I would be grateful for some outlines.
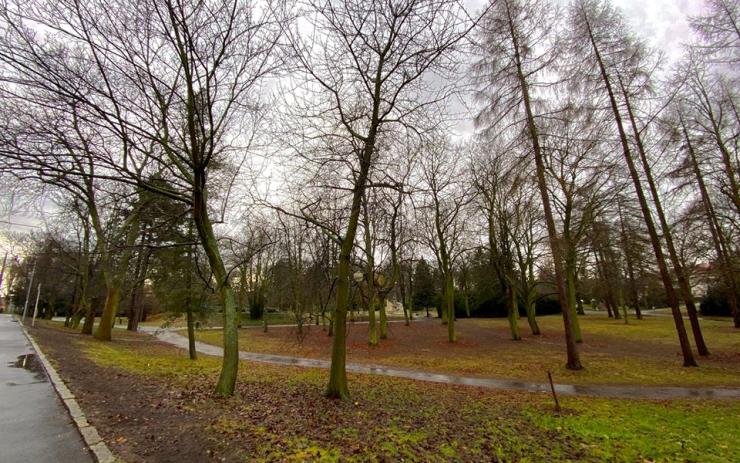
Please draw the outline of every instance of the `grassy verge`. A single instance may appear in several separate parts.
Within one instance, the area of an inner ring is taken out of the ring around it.
[[[622,462],[645,461],[738,461],[740,454],[740,401],[674,401],[668,402],[567,398],[563,400],[565,411],[561,416],[554,413],[546,395],[501,392],[358,375],[349,377],[353,400],[342,402],[326,400],[321,395],[327,373],[321,370],[290,368],[244,362],[240,370],[237,395],[227,401],[210,396],[221,360],[206,356],[194,362],[187,360],[182,352],[143,341],[102,343],[87,339],[78,341],[79,350],[105,371],[120,370],[140,376],[143,384],[158,380],[168,384],[169,396],[179,398],[178,406],[196,412],[218,408],[217,418],[205,430],[225,445],[244,447],[245,459],[252,461],[492,461],[597,461]]]

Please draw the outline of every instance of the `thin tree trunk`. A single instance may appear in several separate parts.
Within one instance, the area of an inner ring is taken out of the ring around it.
[[[593,251],[594,255],[597,272],[600,280],[602,284],[605,288],[608,287],[608,284],[603,267],[602,261],[599,256],[599,254],[595,247],[594,247]],[[608,317],[613,319],[614,317],[608,295],[605,299],[605,304],[607,309]]]
[[[525,304],[526,304],[525,308],[529,325],[533,335],[540,335],[541,333],[536,318],[536,291],[533,267],[533,262],[531,258],[527,264],[527,275],[522,274],[522,281],[526,281],[527,288]]]
[[[410,309],[408,304],[406,287],[405,280],[405,276],[399,271],[400,276],[399,283],[400,294],[402,305],[404,317],[404,322],[405,326],[409,326],[411,318]]]
[[[93,330],[94,318],[95,313],[88,299],[88,289],[91,271],[90,260],[90,237],[91,231],[89,226],[89,222],[85,222],[83,228],[83,250],[80,263],[80,289],[78,314],[76,319],[73,318],[72,327],[77,330],[81,318],[85,315],[85,320],[81,332],[83,334],[91,335]]]
[[[684,366],[697,366],[694,358],[678,304],[676,294],[671,281],[648,204],[643,191],[641,181],[634,164],[618,107],[607,72],[591,30],[590,25],[587,21],[590,42],[593,47],[604,84],[607,91],[611,107],[618,130],[625,160],[638,197],[639,202],[648,231],[669,304],[671,308],[682,354]]]
[[[134,215],[126,226],[129,227],[126,234],[125,247],[117,264],[117,268],[114,268],[109,255],[106,259],[104,272],[106,284],[106,300],[100,322],[94,334],[94,338],[105,341],[110,341],[112,338],[112,330],[119,307],[123,285],[127,272],[133,248],[140,229],[139,212],[134,210]],[[98,236],[102,236],[101,232]]]
[[[579,322],[576,311],[577,297],[575,275],[576,271],[575,266],[575,258],[573,255],[566,257],[565,272],[566,270],[566,290],[568,302],[567,308],[570,312],[570,318],[572,323],[573,335],[577,343],[582,343],[582,336]]]
[[[614,288],[616,284],[614,280],[612,270],[613,262],[607,258],[606,253],[602,248],[597,247],[596,251],[600,259],[606,293],[606,300],[613,313],[614,319],[622,319],[619,310],[616,298],[614,296]]]
[[[566,344],[567,361],[566,368],[574,370],[579,370],[583,368],[580,359],[572,327],[571,315],[567,309],[567,300],[564,285],[561,255],[558,234],[556,228],[545,177],[545,166],[534,116],[531,106],[528,84],[522,66],[519,49],[518,36],[514,29],[513,21],[507,8],[508,19],[515,56],[516,70],[524,105],[528,131],[533,150],[536,167],[537,182],[542,200],[550,246],[553,257],[556,284],[559,301],[562,311]]]
[[[120,285],[115,285],[106,289],[106,299],[105,304],[101,318],[96,330],[95,329],[94,337],[99,340],[108,341],[112,340],[112,330],[115,320],[115,316],[120,303],[122,289]]]
[[[192,295],[193,279],[193,268],[194,264],[193,259],[194,252],[193,251],[194,241],[192,221],[189,226],[188,239],[189,240],[187,254],[187,260],[186,287],[187,285],[185,302],[187,322],[187,326],[189,353],[189,357],[192,361],[197,359],[197,354],[195,342],[195,326],[193,310],[193,299]]]
[[[376,311],[374,295],[370,294],[367,299],[368,319],[369,334],[368,332],[369,339],[368,341],[371,346],[376,346],[378,343],[378,337],[376,316],[375,311]]]
[[[205,253],[207,257],[216,282],[216,288],[219,294],[223,308],[223,352],[222,366],[216,389],[216,393],[224,397],[233,396],[238,370],[239,359],[238,342],[238,315],[234,293],[229,280],[207,210],[204,173],[196,171],[193,194],[193,218]]]
[[[148,272],[148,264],[149,258],[148,251],[144,251],[144,245],[148,243],[150,235],[146,232],[141,238],[139,251],[136,259],[134,280],[129,309],[129,317],[127,326],[127,330],[134,331],[138,331],[138,326],[142,318],[143,307],[142,306],[144,279]]]
[[[349,392],[346,373],[346,325],[347,313],[350,301],[349,296],[350,260],[358,225],[361,208],[361,202],[363,197],[372,154],[374,148],[375,130],[371,126],[371,131],[366,142],[360,169],[353,194],[353,200],[346,232],[341,244],[338,262],[337,277],[337,299],[329,331],[333,333],[332,353],[329,380],[325,395],[330,398],[344,399],[349,397]]]
[[[658,191],[653,177],[652,172],[632,108],[628,93],[620,76],[619,81],[628,115],[633,132],[633,136],[637,146],[639,156],[652,198],[672,265],[678,282],[679,289],[685,303],[698,353],[702,356],[710,355],[702,333],[694,300],[685,270],[681,264],[674,243],[671,230],[667,222]]]
[[[379,299],[379,325],[380,339],[387,339],[388,335],[388,328],[386,308],[386,299],[384,296]]]
[[[508,321],[511,333],[512,339],[516,341],[521,340],[521,336],[519,332],[518,323],[518,303],[516,291],[512,284],[509,284],[507,288],[507,297],[508,301],[507,308]]]
[[[368,313],[369,343],[372,347],[378,345],[378,330],[375,311],[376,309],[376,293],[374,267],[374,253],[370,225],[370,220],[368,210],[368,198],[363,195],[362,211],[363,209],[363,227],[364,243],[367,262],[365,272],[365,278],[367,285],[367,292],[366,299]]]
[[[635,311],[637,320],[642,320],[642,314],[639,305],[636,283],[634,273],[634,266],[633,261],[628,244],[626,229],[621,207],[621,204],[618,200],[618,211],[620,223],[621,240],[622,248],[627,268],[627,274],[629,282],[630,300],[630,304]]]
[[[736,281],[734,268],[731,261],[725,236],[720,224],[719,223],[700,168],[693,145],[690,138],[682,116],[681,117],[681,124],[693,170],[698,184],[710,231],[717,256],[723,268],[721,272],[730,293],[730,302],[735,328],[740,328],[740,310],[738,306],[738,286]]]
[[[449,342],[456,342],[455,321],[454,292],[454,283],[451,268],[447,267],[448,269],[445,274],[445,306],[443,310],[447,317],[448,339]]]

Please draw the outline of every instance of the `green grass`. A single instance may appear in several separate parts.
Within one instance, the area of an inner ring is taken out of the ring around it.
[[[113,366],[127,372],[150,376],[169,377],[187,380],[189,376],[206,375],[217,375],[220,370],[221,362],[218,358],[206,356],[195,362],[186,357],[167,355],[144,355],[139,351],[126,348],[116,343],[109,343],[87,340],[80,343],[86,355],[94,362],[104,366]]]
[[[530,407],[529,416],[540,426],[584,442],[596,456],[605,461],[672,461],[721,462],[740,461],[740,434],[737,429],[740,424],[740,402],[671,401],[663,403],[599,399],[567,398],[562,401],[567,412],[559,416]]]
[[[555,414],[548,395],[515,393],[439,385],[382,377],[350,374],[351,402],[328,401],[320,395],[328,375],[324,370],[292,368],[241,362],[238,396],[229,400],[201,400],[188,408],[195,410],[218,407],[218,417],[207,430],[231,445],[251,445],[250,461],[476,461],[489,460],[495,455],[504,461],[681,462],[740,462],[740,401],[644,401],[562,397],[563,414]],[[163,378],[183,389],[211,388],[220,368],[220,359],[202,357],[194,362],[184,358],[183,352],[130,342],[102,343],[84,339],[79,344],[84,353],[98,365],[141,375],[144,382]]]

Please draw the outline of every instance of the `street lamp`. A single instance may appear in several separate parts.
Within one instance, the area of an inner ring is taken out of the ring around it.
[[[353,278],[355,282],[359,284],[363,282],[364,280],[364,276],[362,272],[358,271],[353,274]]]

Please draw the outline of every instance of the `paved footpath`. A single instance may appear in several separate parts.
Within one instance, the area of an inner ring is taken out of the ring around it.
[[[740,398],[740,388],[684,387],[658,387],[554,384],[554,388],[559,394],[583,396],[591,396],[617,398],[666,399],[691,398]],[[386,366],[352,363],[347,362],[346,369],[351,372],[396,377],[422,381],[496,389],[516,390],[530,392],[550,392],[550,384],[493,378],[470,377],[428,372]],[[239,355],[240,359],[266,363],[327,369],[331,366],[328,360],[293,357],[240,351]],[[165,342],[183,349],[188,349],[188,339],[175,330],[140,327],[140,331],[147,332]],[[223,348],[200,342],[196,342],[196,350],[201,353],[219,357],[223,355]]]
[[[33,348],[28,341],[18,323],[7,314],[0,314],[0,463],[55,463],[59,462],[70,463],[82,462],[86,463],[94,461],[75,425],[50,383],[40,363],[36,361]]]

